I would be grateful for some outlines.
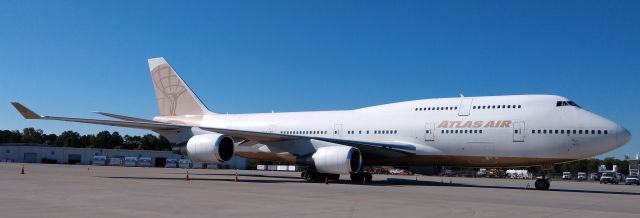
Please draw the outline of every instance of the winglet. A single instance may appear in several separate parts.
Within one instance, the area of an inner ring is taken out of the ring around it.
[[[11,102],[11,103],[25,119],[41,119],[42,117],[28,108],[21,104],[17,102]]]

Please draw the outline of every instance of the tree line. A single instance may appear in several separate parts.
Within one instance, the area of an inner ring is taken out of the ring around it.
[[[96,134],[90,134],[82,135],[77,132],[71,130],[62,132],[60,135],[44,133],[41,129],[29,128],[24,128],[22,132],[15,130],[4,130],[0,131],[0,143],[25,143],[50,145],[62,147],[89,148],[118,149],[143,150],[148,150],[171,151],[172,144],[165,137],[148,134],[141,136],[120,135],[117,131],[112,133],[108,131],[102,131]]]

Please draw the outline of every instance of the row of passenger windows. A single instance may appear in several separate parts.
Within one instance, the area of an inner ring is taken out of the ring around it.
[[[440,133],[445,134],[482,134],[483,132],[483,130],[479,129],[463,130],[461,129],[456,129],[448,130],[450,129],[445,129],[440,131],[442,132]]]
[[[282,131],[279,133],[283,134],[298,135],[312,135],[323,134],[327,134],[327,131]]]
[[[374,134],[396,134],[399,132],[396,130],[375,130],[371,131]],[[346,132],[348,133],[346,134],[370,134],[370,132],[369,130],[364,130],[366,131],[360,130],[356,131],[354,130],[350,130]]]
[[[534,134],[581,134],[608,134],[608,130],[548,130],[544,129],[546,130],[532,130],[531,133]]]
[[[427,107],[419,108],[415,108],[415,111],[431,111],[448,110],[456,110],[459,108],[456,106],[454,107]]]
[[[374,131],[366,130],[364,131],[360,130],[356,131],[354,130],[351,130],[347,131],[347,134],[371,134],[369,133],[376,134],[396,134],[399,132],[396,130],[372,130]],[[327,134],[327,131],[280,131],[280,134],[301,135],[312,135]],[[334,131],[334,134],[338,134],[338,130]]]
[[[521,105],[487,105],[483,106],[473,106],[473,109],[512,109],[510,108],[516,109],[516,108],[520,109],[521,107]]]

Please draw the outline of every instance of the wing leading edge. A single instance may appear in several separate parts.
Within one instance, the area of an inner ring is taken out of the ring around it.
[[[25,119],[53,120],[94,124],[143,129],[155,131],[189,129],[195,127],[208,131],[215,132],[228,135],[232,137],[263,143],[292,140],[312,139],[355,147],[366,153],[386,157],[393,157],[413,155],[416,153],[416,146],[409,143],[387,143],[360,141],[341,139],[317,137],[286,135],[282,134],[261,132],[221,128],[172,124],[124,116],[105,113],[98,113],[102,115],[122,120],[104,120],[66,117],[48,116],[41,116],[18,102],[11,103]]]

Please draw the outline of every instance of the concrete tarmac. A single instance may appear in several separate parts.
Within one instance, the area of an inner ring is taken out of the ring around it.
[[[552,181],[550,191],[525,190],[528,183],[532,186],[533,180],[484,179],[476,178],[450,178],[446,177],[374,175],[374,182],[368,185],[352,184],[345,175],[339,183],[305,183],[299,177],[298,172],[239,171],[239,182],[234,182],[235,172],[230,170],[189,169],[190,181],[184,181],[186,169],[108,167],[31,164],[25,164],[26,175],[19,175],[21,164],[0,163],[0,217],[199,217],[432,217],[639,217],[640,186],[614,185],[603,185],[591,182],[572,182]]]

